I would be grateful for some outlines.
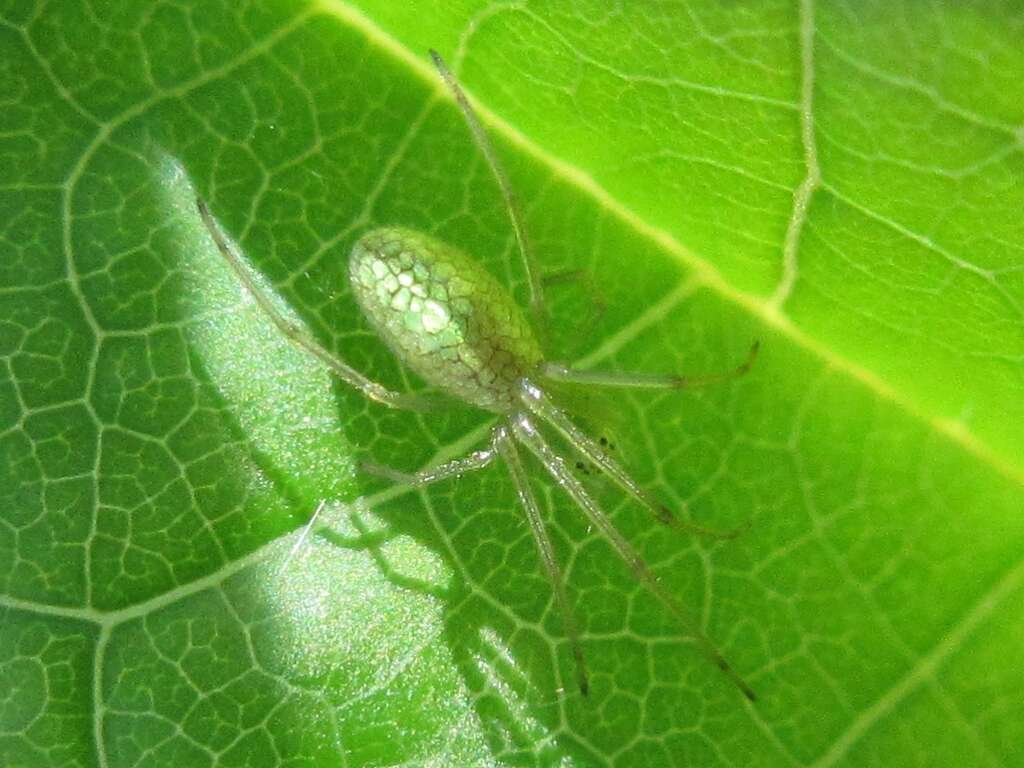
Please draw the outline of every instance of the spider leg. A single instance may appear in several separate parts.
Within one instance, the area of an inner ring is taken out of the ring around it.
[[[360,462],[360,469],[369,474],[389,480],[396,484],[417,487],[421,487],[442,480],[462,475],[468,472],[479,470],[489,465],[496,456],[495,439],[487,449],[475,451],[466,456],[458,458],[437,466],[411,473],[372,462]]]
[[[488,448],[425,470],[413,473],[408,473],[371,462],[362,462],[359,467],[370,474],[390,480],[397,484],[418,487],[483,468],[492,462],[496,455],[496,436]],[[281,567],[282,572],[301,548],[326,505],[326,501],[321,501],[308,522],[304,525],[298,538],[286,557]]]
[[[564,460],[556,454],[526,414],[519,414],[511,420],[514,434],[545,467],[551,475],[602,533],[618,555],[630,568],[636,577],[673,615],[709,660],[728,676],[748,700],[756,702],[756,695],[747,683],[733,669],[722,654],[669,592],[661,584],[635,549],[614,526],[610,519],[586,491],[580,482],[565,464]]]
[[[617,462],[593,439],[571,421],[569,417],[548,398],[540,388],[524,379],[520,392],[520,399],[532,414],[550,424],[579,452],[608,475],[625,491],[641,503],[661,523],[696,534],[725,539],[734,538],[746,530],[747,526],[725,530],[714,529],[679,520],[666,507],[655,500],[650,493],[640,487],[624,468]]]
[[[554,594],[561,615],[564,631],[569,640],[576,667],[578,684],[581,694],[587,697],[589,690],[589,681],[576,621],[567,596],[564,583],[551,540],[545,528],[536,499],[532,491],[515,444],[503,430],[495,441],[497,450],[505,462],[528,520],[531,531]]]
[[[245,288],[260,308],[284,336],[293,344],[311,354],[329,367],[331,371],[343,381],[361,392],[367,397],[391,407],[400,408],[419,409],[419,398],[390,390],[358,372],[320,344],[305,330],[285,317],[256,282],[246,266],[243,259],[222,231],[203,200],[197,199],[196,204],[203,223],[220,252]]]
[[[749,371],[759,350],[760,342],[754,342],[745,361],[734,369],[726,372],[701,376],[689,376],[673,374],[668,375],[627,372],[578,370],[562,363],[550,362],[543,363],[540,368],[542,376],[551,380],[611,387],[658,389],[688,389],[702,387],[738,378]]]
[[[530,247],[519,202],[512,188],[509,178],[473,108],[454,75],[437,52],[431,49],[430,54],[434,64],[462,112],[474,141],[490,167],[497,182],[506,205],[526,272],[530,289],[529,307],[537,328],[545,328],[546,314],[542,282],[538,265]]]

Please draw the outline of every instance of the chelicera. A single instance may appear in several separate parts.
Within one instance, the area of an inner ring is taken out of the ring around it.
[[[740,376],[750,368],[758,346],[754,344],[745,362],[730,372],[704,377],[584,370],[546,359],[531,323],[505,287],[467,254],[426,234],[398,227],[383,227],[364,234],[354,246],[348,265],[353,294],[370,324],[401,361],[429,383],[466,404],[492,412],[498,417],[486,447],[444,464],[412,473],[373,464],[363,465],[367,471],[405,485],[423,486],[485,468],[500,459],[506,466],[550,582],[575,663],[578,687],[585,696],[589,690],[588,673],[576,621],[567,597],[562,574],[523,460],[522,449],[531,454],[600,532],[641,583],[669,610],[704,654],[729,677],[751,702],[756,698],[752,690],[652,572],[632,544],[616,528],[574,471],[575,458],[582,458],[613,481],[663,523],[701,535],[733,537],[737,531],[715,531],[678,520],[609,455],[605,444],[588,436],[546,392],[543,384],[551,381],[619,388],[679,389],[706,385]],[[393,391],[363,375],[320,344],[305,329],[284,317],[258,286],[243,259],[217,225],[204,202],[197,201],[201,217],[218,248],[246,290],[285,337],[324,363],[336,376],[371,399],[393,408],[418,408],[418,398]],[[489,164],[504,197],[529,282],[530,296],[529,314],[538,328],[547,321],[542,278],[527,238],[518,201],[487,134],[453,74],[436,52],[430,51],[433,61],[461,110],[475,142]],[[543,432],[555,432],[578,454],[572,461],[557,452]]]

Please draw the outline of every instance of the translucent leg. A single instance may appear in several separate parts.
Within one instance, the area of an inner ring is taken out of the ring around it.
[[[599,371],[585,371],[574,369],[564,364],[552,362],[541,364],[541,375],[549,379],[574,383],[616,387],[660,389],[686,389],[702,387],[740,377],[749,371],[759,349],[759,342],[754,342],[746,360],[733,370],[722,373],[702,376],[691,376]]]
[[[283,316],[256,283],[241,257],[221,231],[203,200],[197,200],[197,207],[203,222],[221,253],[245,288],[261,309],[285,337],[296,346],[310,353],[329,367],[331,371],[346,383],[360,391],[369,398],[395,408],[422,409],[421,400],[417,397],[391,391],[352,368],[317,342],[303,329]]]
[[[538,266],[530,248],[520,206],[504,168],[500,162],[492,144],[469,101],[454,75],[437,52],[430,49],[430,55],[440,75],[452,93],[461,110],[475,142],[490,167],[497,182],[506,205],[526,271],[530,289],[530,311],[538,327],[543,329],[546,315],[542,285]]]
[[[569,640],[576,667],[578,685],[582,695],[587,696],[589,691],[589,681],[575,617],[567,597],[562,576],[550,538],[545,528],[536,499],[533,493],[515,445],[503,432],[496,442],[497,449],[507,465],[519,498],[527,517],[531,531],[554,594],[563,625],[563,629]]]
[[[497,454],[492,437],[492,445],[484,450],[474,452],[468,456],[457,459],[438,466],[414,473],[407,473],[388,467],[370,462],[362,462],[359,467],[370,474],[384,478],[401,485],[421,486],[483,468],[492,462]],[[326,505],[326,501],[321,501],[304,527],[282,564],[281,569],[283,571],[301,548]]]
[[[551,425],[579,452],[608,475],[625,491],[646,507],[658,521],[676,528],[701,535],[725,539],[735,538],[746,529],[746,525],[738,529],[719,530],[701,526],[679,520],[663,505],[659,503],[646,491],[637,484],[624,468],[608,455],[601,445],[573,423],[563,411],[553,404],[541,389],[524,380],[521,386],[520,399],[531,412]]]
[[[371,462],[362,462],[359,467],[369,474],[389,480],[399,485],[419,487],[484,468],[492,462],[497,453],[492,440],[492,445],[485,449],[431,468],[412,473],[407,473],[403,471]]]
[[[565,464],[564,460],[554,452],[524,413],[513,418],[512,425],[515,435],[541,462],[556,481],[585,513],[593,525],[599,529],[622,560],[630,567],[634,574],[676,618],[709,660],[730,678],[748,700],[756,702],[756,695],[750,687],[732,668],[718,649],[697,626],[671,594],[664,588],[631,544],[623,537]]]

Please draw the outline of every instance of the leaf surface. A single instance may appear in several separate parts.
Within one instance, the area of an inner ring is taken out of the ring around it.
[[[0,12],[0,168],[0,765],[23,766],[559,765],[658,766],[1020,765],[1024,718],[1024,432],[1024,92],[1024,16],[1013,3],[868,3],[651,4],[311,3],[11,3]],[[525,280],[494,180],[425,57],[431,46],[445,55],[476,100],[526,209],[529,232],[546,272],[588,275],[551,286],[550,347],[559,358],[616,370],[707,372],[731,368],[757,339],[763,351],[748,377],[717,387],[684,393],[564,392],[586,425],[667,505],[710,527],[751,526],[737,541],[695,539],[658,525],[582,462],[576,469],[626,536],[760,696],[750,705],[699,652],[537,465],[529,466],[577,612],[591,676],[591,696],[579,697],[561,622],[507,475],[499,466],[418,492],[374,482],[355,470],[363,458],[412,470],[466,452],[486,439],[489,417],[465,407],[414,415],[371,405],[288,344],[242,292],[195,215],[195,196],[205,199],[283,311],[358,369],[398,390],[422,389],[373,335],[347,292],[347,251],[362,232],[387,223],[426,231],[467,250],[525,300]],[[304,539],[300,530],[323,500],[322,527]]]

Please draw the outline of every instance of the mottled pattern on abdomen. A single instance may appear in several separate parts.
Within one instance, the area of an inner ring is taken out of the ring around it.
[[[541,360],[540,348],[525,317],[506,289],[481,266],[459,250],[422,233],[398,228],[381,228],[364,235],[353,248],[349,268],[354,295],[373,326],[403,362],[429,382],[463,400],[489,410],[504,412],[513,407],[517,381],[531,372]]]

